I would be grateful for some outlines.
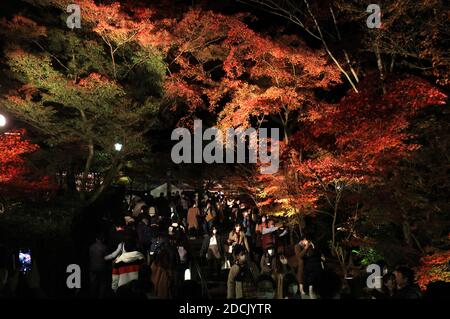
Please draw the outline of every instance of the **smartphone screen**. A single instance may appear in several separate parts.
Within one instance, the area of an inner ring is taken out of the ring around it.
[[[31,270],[32,265],[31,250],[29,249],[20,249],[19,252],[19,263],[20,271],[25,273]]]

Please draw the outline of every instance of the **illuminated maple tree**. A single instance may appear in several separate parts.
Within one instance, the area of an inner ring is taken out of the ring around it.
[[[432,282],[441,281],[449,283],[450,281],[450,268],[449,270],[450,252],[448,251],[444,251],[442,252],[437,252],[431,255],[422,257],[419,265],[416,270],[416,279],[419,285],[422,290],[426,290],[427,286]]]
[[[26,159],[26,155],[35,152],[39,147],[24,138],[26,133],[23,129],[19,131],[13,131],[0,134],[0,187],[5,188],[5,187],[12,188],[21,189],[22,191],[27,190],[48,189],[52,188],[48,177],[40,175],[33,171]]]

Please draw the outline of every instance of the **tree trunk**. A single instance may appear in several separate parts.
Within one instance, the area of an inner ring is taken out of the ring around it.
[[[402,226],[403,234],[405,243],[407,246],[411,246],[411,232],[409,223],[407,221],[403,221]]]
[[[86,161],[84,170],[82,178],[81,195],[82,202],[86,200],[87,186],[87,181],[90,168],[93,160],[94,154],[94,147],[93,140],[89,138],[88,147],[88,156]]]
[[[384,67],[380,51],[379,46],[378,40],[379,36],[377,35],[374,41],[374,47],[379,73],[381,84],[382,86],[383,94],[386,93],[384,84],[385,80],[385,74]]]
[[[412,238],[410,225],[408,219],[408,217],[406,212],[402,207],[402,213],[401,215],[403,220],[402,223],[402,228],[404,239],[404,241],[407,246],[411,246],[412,242]]]
[[[336,223],[337,219],[338,207],[340,199],[340,192],[338,192],[335,203],[334,208],[333,218],[332,225],[332,247],[334,248],[336,244]]]
[[[111,183],[114,177],[116,177],[117,173],[121,168],[122,167],[122,163],[117,164],[117,162],[114,162],[111,168],[103,181],[103,182],[89,199],[88,203],[91,204],[95,202],[103,192]]]
[[[298,211],[297,213],[299,225],[299,231],[300,237],[301,239],[304,235],[304,231],[305,223],[303,214],[300,214]]]
[[[290,243],[290,246],[293,247],[294,245],[294,240],[293,225],[289,225],[288,228],[289,226]]]

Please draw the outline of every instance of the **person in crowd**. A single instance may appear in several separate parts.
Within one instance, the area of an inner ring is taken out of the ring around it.
[[[303,258],[306,253],[306,251],[304,247],[305,242],[303,241],[304,237],[294,246],[295,255],[297,263],[297,267],[296,274],[297,280],[299,283],[299,288],[303,295],[304,289],[304,262]]]
[[[177,205],[175,204],[174,200],[171,200],[169,204],[170,216],[170,220],[173,221],[178,221],[180,218],[180,216],[177,209]]]
[[[289,235],[288,228],[284,225],[280,225],[278,229],[274,234],[275,234],[276,242],[276,247],[277,251],[281,254],[288,254],[291,250],[290,240]]]
[[[41,288],[40,273],[36,259],[37,258],[33,258],[31,270],[24,273],[17,269],[12,273],[8,284],[11,295],[10,296],[14,298],[23,299],[43,299],[47,298],[47,297],[43,289]]]
[[[138,280],[140,271],[145,261],[145,258],[143,254],[137,250],[137,246],[134,240],[129,240],[124,242],[122,252],[113,262],[112,277],[112,288],[115,293],[118,288],[134,280]]]
[[[193,237],[197,236],[199,231],[199,225],[200,211],[196,203],[193,204],[193,205],[188,211],[187,217],[188,229],[189,234]]]
[[[244,203],[240,202],[239,203],[238,209],[236,214],[236,218],[235,222],[241,224],[242,224],[244,217],[244,212],[248,211],[247,210],[246,205]]]
[[[261,258],[260,263],[260,267],[262,275],[263,274],[273,276],[271,277],[275,279],[276,276],[277,266],[278,261],[274,247],[268,247],[268,248],[265,252]]]
[[[276,284],[274,280],[271,275],[265,274],[261,274],[258,278],[256,283],[257,289],[257,299],[275,299],[276,292]]]
[[[301,299],[301,297],[299,293],[299,284],[296,277],[293,273],[289,273],[284,276],[283,281],[283,287],[282,292],[283,290],[282,298],[285,299]]]
[[[89,247],[89,273],[90,285],[91,297],[96,298],[103,298],[106,296],[107,286],[107,276],[105,258],[107,254],[107,247],[104,243],[103,235],[99,234],[96,238],[95,242]]]
[[[313,291],[313,283],[317,281],[318,277],[322,270],[322,264],[321,255],[318,248],[310,239],[309,234],[300,241],[299,250],[300,261],[299,262],[300,267],[302,267],[302,271],[300,283],[300,291],[303,295],[307,294],[311,295]],[[308,290],[305,293],[305,287]]]
[[[397,289],[393,296],[394,299],[421,299],[422,295],[418,286],[414,282],[414,272],[408,267],[404,266],[400,266],[395,269],[394,273],[396,285],[397,285]]]
[[[161,216],[161,221],[164,225],[163,224],[164,229],[168,224],[169,219],[170,221],[170,214],[169,203],[165,196],[166,195],[162,192],[161,192],[159,197],[157,198],[156,205],[159,216]]]
[[[147,253],[149,250],[151,245],[153,234],[152,235],[152,230],[149,224],[149,219],[148,215],[141,214],[138,218],[138,222],[136,228],[137,235],[138,239],[138,248],[147,255]]]
[[[211,202],[211,200],[206,201],[206,205],[203,212],[203,216],[205,216],[205,223],[203,224],[204,228],[204,233],[207,235],[212,226],[215,221],[216,217],[216,212],[214,207]]]
[[[245,236],[251,251],[253,252],[254,251],[253,247],[254,227],[253,222],[251,218],[251,213],[250,209],[246,211],[245,211],[243,215],[243,218],[242,225]]]
[[[160,219],[157,215],[156,212],[156,208],[153,206],[149,208],[149,224],[151,232],[151,235],[152,239],[156,237],[157,237],[159,231],[160,223]]]
[[[9,291],[7,283],[8,283],[9,275],[7,264],[7,250],[5,246],[0,245],[0,299],[5,298],[9,295]]]
[[[134,202],[134,206],[132,206],[131,217],[136,218],[141,214],[144,213],[144,214],[147,213],[148,209],[148,207],[145,202],[144,200],[143,200],[139,197],[135,196],[132,202]]]
[[[136,223],[137,217],[136,219],[129,215],[125,215],[124,218],[124,223],[123,230],[124,234],[128,235],[137,233],[136,232],[136,227],[137,221]]]
[[[239,200],[235,200],[232,204],[231,211],[231,221],[234,223],[238,223],[239,210],[240,202]]]
[[[236,223],[234,229],[230,232],[228,237],[227,244],[232,247],[236,245],[243,245],[249,254],[251,252],[250,247],[248,243],[247,238],[242,230],[241,225]]]
[[[216,221],[217,225],[224,225],[225,219],[224,211],[224,207],[223,200],[219,198],[216,202],[215,204],[216,216]]]
[[[241,299],[256,298],[256,281],[259,275],[259,271],[256,265],[252,261],[248,259],[247,252],[243,245],[234,245],[233,256],[235,261],[228,274],[227,287],[227,299]]]
[[[173,290],[172,295],[176,297],[180,287],[184,281],[185,270],[188,269],[192,258],[190,250],[189,243],[184,231],[184,228],[176,223],[173,223],[169,230],[169,243],[170,261],[170,265],[173,267],[172,272],[174,273],[173,280]]]
[[[233,223],[233,215],[232,208],[234,204],[234,200],[230,198],[229,198],[225,201],[226,203],[223,209],[225,221],[224,222],[224,226],[227,227],[232,227]]]
[[[284,297],[283,290],[284,292],[284,287],[283,285],[285,276],[294,275],[294,271],[292,267],[290,266],[288,262],[288,258],[284,255],[284,253],[280,251],[277,255],[278,255],[276,266],[275,280],[277,285],[276,290],[276,298],[279,299],[283,299]]]
[[[173,297],[172,292],[173,291],[172,286],[173,278],[174,274],[172,268],[170,258],[170,254],[167,248],[163,248],[159,253],[154,261],[151,266],[151,281],[154,287],[155,295],[157,298],[164,299],[169,299]]]
[[[149,260],[149,264],[151,264],[162,249],[167,246],[167,244],[168,240],[165,235],[164,232],[160,231],[155,238],[152,239],[152,243],[150,249],[149,256],[150,254]]]
[[[396,281],[394,273],[388,273],[383,276],[382,283],[382,287],[379,289],[373,289],[373,291],[371,291],[371,295],[373,299],[392,299],[396,292]]]
[[[179,191],[177,190],[175,193],[174,198],[173,196],[173,200],[176,206],[180,206],[181,202],[181,196]]]
[[[189,200],[186,194],[182,194],[182,196],[180,202],[181,213],[181,217],[186,228],[187,228],[187,214],[189,207]]]
[[[220,278],[221,266],[222,266],[221,262],[224,256],[224,247],[222,239],[219,233],[217,228],[213,226],[209,234],[204,237],[203,243],[200,252],[200,257],[206,257],[208,263],[208,267],[210,278],[214,274],[216,278]]]
[[[263,250],[267,250],[270,247],[274,247],[275,245],[275,238],[273,232],[264,232],[271,228],[275,226],[272,220],[268,220],[268,216],[262,216],[261,221],[261,223],[257,226],[256,231],[260,237],[261,239],[261,245]]]

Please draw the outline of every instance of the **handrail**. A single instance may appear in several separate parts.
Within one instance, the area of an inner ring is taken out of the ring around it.
[[[195,258],[192,262],[195,268],[200,279],[202,290],[202,295],[206,296],[207,299],[211,299],[207,285],[206,281],[201,273],[201,270]]]

